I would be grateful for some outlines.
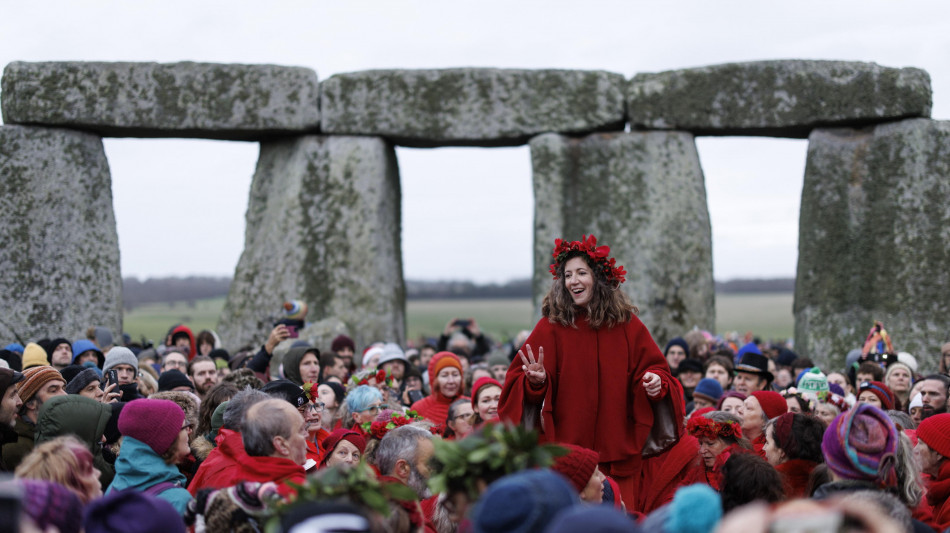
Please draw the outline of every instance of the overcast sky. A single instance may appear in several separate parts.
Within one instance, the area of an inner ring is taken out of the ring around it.
[[[603,69],[629,77],[633,74],[738,61],[794,58],[869,61],[892,67],[917,66],[930,72],[934,94],[933,118],[948,119],[950,105],[950,2],[835,1],[781,3],[756,1],[655,2],[537,1],[421,2],[404,1],[132,2],[27,2],[0,0],[0,62],[62,60],[259,63],[305,66],[315,69],[321,80],[336,73],[379,68],[477,67]],[[138,277],[198,274],[231,275],[243,248],[247,195],[258,152],[255,143],[184,140],[106,139],[105,145],[110,164],[124,275]],[[500,281],[531,276],[532,202],[528,148],[397,149],[402,182],[404,270],[407,278]],[[797,258],[797,225],[807,141],[733,137],[697,139],[712,220],[715,278],[794,276]]]

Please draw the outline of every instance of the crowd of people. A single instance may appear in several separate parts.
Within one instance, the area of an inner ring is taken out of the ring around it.
[[[658,345],[637,317],[638,310],[619,288],[627,273],[593,237],[555,242],[551,271],[554,278],[536,327],[500,344],[487,337],[473,318],[451,318],[439,337],[412,347],[385,341],[362,347],[343,334],[324,347],[303,341],[308,305],[290,300],[263,345],[228,352],[212,330],[195,333],[186,325],[174,325],[156,347],[137,346],[101,327],[91,327],[83,339],[50,338],[6,346],[0,353],[0,470],[13,474],[1,491],[23,512],[3,519],[25,531],[92,532],[254,531],[521,532],[610,531],[763,531],[804,524],[822,531],[950,531],[950,414],[948,410],[950,342],[943,346],[937,369],[922,368],[911,354],[899,351],[882,323],[876,323],[839,368],[822,367],[787,345],[732,333],[720,337],[697,329]]]

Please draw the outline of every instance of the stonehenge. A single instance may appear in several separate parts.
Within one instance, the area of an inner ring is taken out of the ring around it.
[[[842,360],[847,347],[859,346],[873,319],[890,323],[899,349],[912,351],[926,368],[939,352],[938,328],[949,301],[947,187],[947,123],[929,120],[932,99],[929,75],[920,69],[883,67],[873,63],[793,60],[738,63],[632,76],[600,71],[532,70],[476,68],[370,71],[338,74],[321,81],[312,69],[285,66],[191,63],[13,62],[4,69],[0,101],[5,125],[0,126],[1,253],[5,254],[1,303],[14,309],[0,326],[2,336],[46,334],[55,324],[121,326],[121,282],[108,168],[100,137],[178,137],[258,141],[262,146],[249,197],[245,245],[218,330],[228,348],[264,340],[280,299],[305,297],[314,320],[340,320],[360,343],[405,340],[405,289],[402,275],[399,172],[394,146],[530,146],[535,197],[534,298],[537,303],[550,280],[547,270],[553,238],[595,233],[630,272],[626,287],[658,342],[692,327],[715,328],[711,234],[703,174],[693,138],[703,135],[750,135],[809,138],[809,152],[801,210],[798,276],[795,305],[797,351],[818,361]],[[49,270],[35,258],[53,251],[74,257]],[[86,310],[67,307],[79,300],[97,302]],[[66,205],[69,216],[57,216],[53,209]],[[43,224],[23,224],[25,215]]]

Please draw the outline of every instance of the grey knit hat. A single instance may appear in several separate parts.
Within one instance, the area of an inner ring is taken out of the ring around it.
[[[114,366],[121,364],[125,364],[130,366],[134,369],[138,370],[138,359],[130,349],[120,346],[116,346],[109,350],[105,357],[105,362],[103,366],[103,371],[104,373]]]
[[[90,368],[86,368],[74,376],[66,385],[64,389],[68,394],[77,394],[81,391],[93,381],[102,381],[96,369]]]

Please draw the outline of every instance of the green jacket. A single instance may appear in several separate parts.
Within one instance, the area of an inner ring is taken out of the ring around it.
[[[100,444],[108,422],[112,414],[112,406],[78,395],[55,396],[45,402],[39,411],[36,436],[37,445],[63,435],[74,435],[88,446],[94,457],[94,464],[101,472],[100,481],[103,489],[109,486],[114,476],[114,467],[103,458]]]
[[[24,420],[18,417],[15,423],[14,430],[17,435],[16,441],[2,445],[3,470],[13,471],[20,463],[32,450],[34,446],[34,434],[35,426],[31,423]]]

